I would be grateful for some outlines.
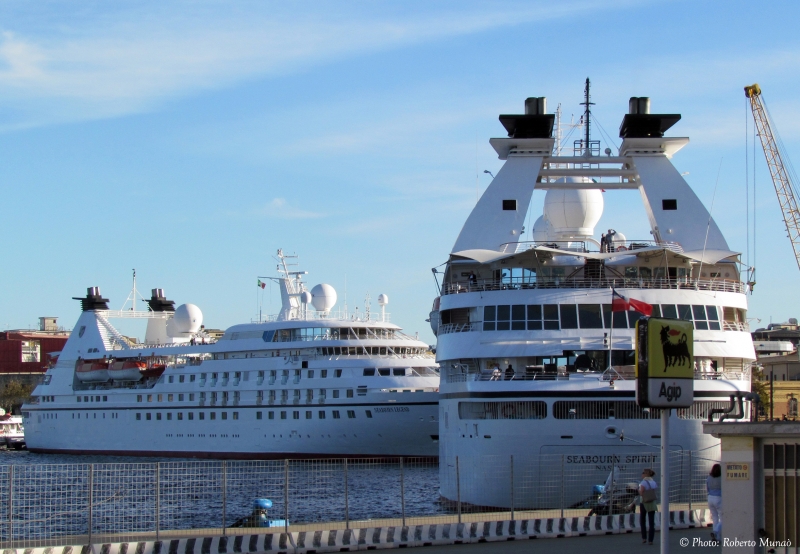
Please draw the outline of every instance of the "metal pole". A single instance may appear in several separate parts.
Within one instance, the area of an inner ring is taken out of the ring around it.
[[[689,491],[688,508],[691,513],[692,510],[693,483],[694,479],[694,468],[692,462],[692,453],[691,449],[688,453],[689,459],[689,470],[690,482]]]
[[[669,554],[669,522],[670,518],[669,497],[669,423],[670,409],[661,409],[661,479],[662,485],[660,542],[661,554]]]
[[[774,420],[774,372],[772,369],[770,372],[770,421]]]
[[[87,521],[88,533],[88,545],[91,546],[92,544],[92,527],[93,523],[92,519],[93,503],[93,476],[94,464],[89,464],[88,487],[88,517]]]
[[[9,537],[9,548],[13,548],[13,504],[14,490],[13,486],[14,474],[14,464],[9,465],[9,498],[8,505]]]
[[[345,515],[346,529],[349,529],[349,507],[348,484],[348,465],[347,460],[345,457],[343,466],[344,468],[344,483],[345,505]]]
[[[460,457],[456,456],[456,467],[457,489],[457,503],[458,523],[461,524],[461,502],[460,481],[460,477],[459,458]]]
[[[401,500],[402,522],[402,526],[405,527],[406,525],[405,509],[404,488],[404,460],[402,456],[400,459],[400,474]]]
[[[512,522],[515,518],[514,507],[514,470],[513,455],[510,455],[510,489],[511,511],[511,518]]]
[[[160,476],[160,462],[156,462],[156,480],[155,484],[156,492],[155,509],[156,541],[160,540]]]
[[[561,456],[561,498],[560,502],[561,512],[561,518],[564,519],[564,500],[565,488],[564,483],[565,475],[565,458],[563,454]]]
[[[226,506],[227,500],[226,496],[227,484],[227,465],[225,460],[223,460],[222,465],[222,533],[224,537],[226,534]]]
[[[289,497],[289,460],[285,458],[284,469],[284,509],[285,533],[289,534],[288,533]]]

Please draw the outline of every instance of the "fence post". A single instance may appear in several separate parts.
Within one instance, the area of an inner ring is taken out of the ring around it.
[[[694,469],[692,461],[692,453],[691,449],[688,453],[689,459],[689,477],[690,481],[689,488],[688,509],[690,513],[692,510],[693,485],[694,483]]]
[[[561,456],[561,481],[560,502],[561,518],[564,519],[564,506],[565,500],[564,496],[565,494],[564,490],[565,470],[565,458],[563,454]]]
[[[402,522],[402,526],[405,527],[406,525],[405,509],[404,488],[404,461],[403,457],[400,457],[400,470],[401,504]]]
[[[93,523],[92,519],[93,505],[93,485],[94,467],[94,463],[89,464],[88,487],[88,520],[87,518],[88,526],[87,532],[88,538],[88,545],[91,546],[92,544],[92,527]]]
[[[160,462],[156,462],[156,480],[155,484],[156,490],[156,507],[155,511],[156,537],[156,541],[160,540]]]
[[[456,456],[456,469],[457,491],[457,503],[458,523],[461,523],[461,502],[460,479],[460,475],[459,458],[460,457]]]
[[[513,454],[510,457],[510,489],[511,511],[511,518],[512,522],[515,518],[514,505],[514,471]]]
[[[345,515],[346,529],[349,529],[349,507],[348,484],[348,465],[347,458],[344,458],[344,482],[345,504]]]
[[[289,534],[288,533],[289,506],[289,460],[285,458],[284,469],[284,509],[285,533]]]
[[[12,463],[9,467],[9,495],[8,510],[9,518],[8,516],[9,526],[9,548],[13,548],[13,500],[14,490],[13,486],[14,474],[14,466]]]
[[[224,537],[226,534],[226,514],[227,500],[226,496],[227,488],[227,463],[224,459],[222,462],[222,533]]]

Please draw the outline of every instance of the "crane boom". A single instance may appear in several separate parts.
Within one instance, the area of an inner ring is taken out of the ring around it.
[[[800,267],[800,211],[795,197],[793,185],[788,173],[780,150],[773,134],[771,121],[761,96],[761,90],[758,84],[744,87],[745,95],[749,100],[756,128],[765,154],[766,160],[781,209],[788,236],[792,246],[799,269]]]

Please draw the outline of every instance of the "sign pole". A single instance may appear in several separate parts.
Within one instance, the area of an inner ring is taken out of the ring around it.
[[[669,529],[670,517],[669,494],[669,423],[670,409],[661,409],[661,449],[661,515],[660,546],[662,554],[669,554]]]

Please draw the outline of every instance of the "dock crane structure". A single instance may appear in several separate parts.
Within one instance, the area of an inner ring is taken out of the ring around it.
[[[792,246],[799,269],[800,267],[800,214],[793,184],[783,160],[784,156],[772,130],[773,125],[767,109],[762,99],[761,90],[758,84],[744,87],[745,94],[749,101],[757,132],[759,136],[773,183],[782,212],[788,236]]]

